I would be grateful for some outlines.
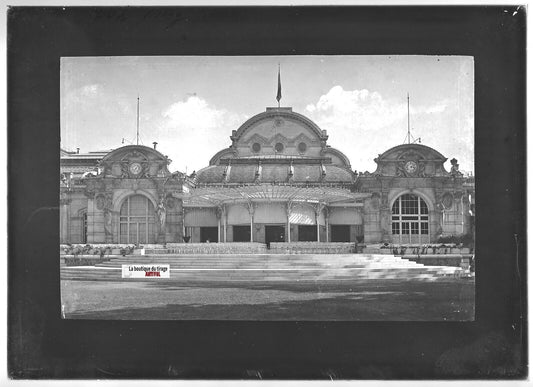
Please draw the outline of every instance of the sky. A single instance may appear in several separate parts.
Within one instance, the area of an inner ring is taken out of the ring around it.
[[[328,144],[347,155],[354,170],[374,172],[376,168],[375,158],[390,148],[407,142],[408,115],[407,98],[409,93],[409,117],[412,139],[420,139],[421,144],[434,148],[450,160],[455,157],[464,172],[474,172],[474,61],[472,57],[450,56],[307,56],[205,57],[65,57],[61,59],[61,147],[70,151],[80,147],[80,152],[108,150],[136,143],[137,113],[137,96],[140,100],[139,119],[140,144],[152,147],[154,141],[158,142],[157,149],[172,160],[170,171],[192,172],[207,166],[211,157],[221,149],[230,147],[230,134],[249,118],[264,111],[266,107],[276,106],[278,63],[281,69],[282,98],[281,105],[306,116],[329,133]],[[444,166],[449,170],[450,164],[448,160]]]

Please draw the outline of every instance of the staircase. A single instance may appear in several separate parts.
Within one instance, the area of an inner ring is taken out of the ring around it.
[[[439,277],[464,275],[463,270],[457,267],[435,266],[427,266],[391,255],[367,254],[304,254],[296,255],[262,254],[252,255],[246,254],[182,255],[168,254],[153,254],[141,256],[134,255],[113,258],[109,261],[92,266],[61,267],[61,279],[66,280],[146,281],[195,282],[269,282],[273,281],[288,282],[311,281],[342,281],[362,279],[405,279],[432,280]],[[170,279],[153,278],[131,279],[121,279],[122,268],[124,264],[135,265],[170,264]]]

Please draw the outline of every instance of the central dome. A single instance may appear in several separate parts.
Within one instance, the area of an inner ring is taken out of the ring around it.
[[[257,164],[257,159],[322,159],[321,164],[332,164],[350,170],[350,165],[346,156],[339,151],[327,145],[328,136],[327,131],[320,128],[313,121],[298,113],[293,112],[291,107],[283,107],[281,108],[267,108],[265,112],[256,115],[249,119],[233,132],[230,138],[232,142],[231,146],[218,152],[210,161],[210,165],[218,165],[229,159],[247,159]]]

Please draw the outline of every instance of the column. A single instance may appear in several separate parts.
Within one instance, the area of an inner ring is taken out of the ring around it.
[[[227,212],[226,207],[224,204],[222,207],[222,213],[224,224],[224,233],[223,238],[225,244],[227,241]]]
[[[69,205],[71,200],[68,196],[68,194],[63,194],[62,192],[60,200],[61,207],[60,216],[61,214],[60,221],[60,243],[70,243],[70,217],[69,210],[70,206]]]
[[[290,202],[286,205],[287,223],[287,237],[286,241],[289,243],[291,242],[291,238],[290,221],[291,210],[292,206]]]
[[[325,218],[326,236],[326,242],[330,242],[329,229],[329,218],[330,212],[328,207],[326,207],[324,208],[325,214]]]
[[[188,236],[186,234],[185,217],[186,211],[184,206],[182,206],[182,220],[183,218],[182,225],[182,240],[181,242],[185,243],[185,241],[183,238],[184,236]],[[190,242],[192,243],[192,236],[191,234],[189,241]]]
[[[317,242],[320,242],[320,231],[319,216],[321,209],[321,205],[318,205],[315,211],[316,226],[317,234]]]
[[[254,224],[253,221],[255,209],[255,204],[253,203],[249,203],[248,208],[249,208],[250,220],[250,242],[253,242],[253,228]]]
[[[217,226],[217,243],[221,243],[222,238],[221,231],[221,221],[222,213],[222,209],[220,206],[216,208]]]

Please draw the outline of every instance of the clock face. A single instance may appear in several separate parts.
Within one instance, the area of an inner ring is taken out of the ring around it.
[[[132,174],[137,175],[140,173],[142,168],[140,164],[135,162],[130,165],[129,169]]]
[[[406,172],[411,173],[409,174],[415,173],[418,168],[418,166],[416,162],[412,161],[409,161],[405,163],[405,168]]]

